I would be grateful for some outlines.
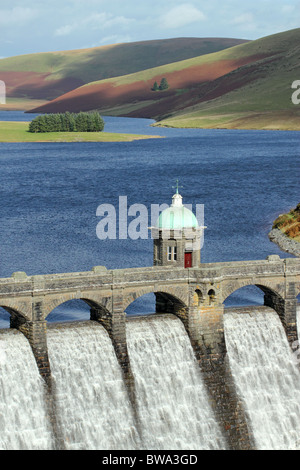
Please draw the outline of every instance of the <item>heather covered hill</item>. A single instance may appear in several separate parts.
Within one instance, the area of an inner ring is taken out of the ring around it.
[[[78,111],[83,110],[98,109],[102,114],[137,117],[146,117],[158,120],[160,125],[179,127],[210,127],[268,129],[300,129],[300,109],[291,102],[291,83],[300,78],[300,28],[242,44],[220,51],[114,78],[92,82],[63,95],[45,106],[35,108],[34,112]],[[164,76],[170,87],[162,92],[152,92],[153,81],[159,82]]]
[[[292,83],[300,78],[300,28],[289,32],[276,35],[251,43],[249,50],[264,50],[268,53],[266,57],[253,63],[245,65],[211,82],[200,85],[197,91],[197,97],[193,100],[183,109],[175,109],[167,118],[162,120],[160,124],[175,127],[190,127],[246,129],[265,129],[300,130],[300,105],[296,106],[291,99],[293,91],[291,87]]]
[[[6,82],[8,103],[16,107],[20,104],[22,110],[35,106],[34,102],[30,104],[30,100],[48,101],[89,82],[128,74],[173,62],[225,49],[234,45],[246,42],[246,40],[221,38],[175,38],[177,39],[156,40],[132,43],[118,44],[87,49],[32,54],[0,59],[0,79]]]
[[[75,112],[79,110],[86,111],[94,109],[100,109],[102,114],[124,116],[153,118],[158,119],[163,115],[169,113],[179,105],[186,106],[186,96],[201,83],[208,83],[246,63],[255,61],[257,57],[223,60],[210,60],[210,55],[202,58],[208,58],[208,62],[199,57],[166,65],[124,76],[93,82],[73,90],[42,106],[32,110],[32,112],[60,112],[71,111]],[[161,92],[154,92],[152,88],[155,81],[159,82],[165,77],[170,85],[168,89]]]

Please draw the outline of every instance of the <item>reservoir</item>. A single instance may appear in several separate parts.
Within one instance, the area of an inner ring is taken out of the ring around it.
[[[280,214],[296,206],[299,201],[299,175],[300,134],[296,132],[227,130],[175,129],[151,127],[152,120],[105,117],[105,131],[161,135],[161,139],[149,139],[125,143],[28,143],[0,144],[1,237],[0,254],[0,277],[9,277],[14,271],[24,271],[29,275],[86,271],[97,265],[105,265],[108,269],[149,266],[153,264],[153,239],[98,239],[96,229],[99,219],[96,214],[99,204],[110,204],[118,208],[119,196],[127,196],[128,205],[143,204],[150,210],[151,204],[170,204],[177,178],[184,204],[204,204],[205,237],[201,255],[202,263],[264,259],[271,254],[290,257],[267,239],[273,220]],[[51,367],[56,386],[56,419],[65,447],[69,449],[224,449],[226,445],[212,408],[189,341],[180,320],[153,316],[146,321],[128,321],[127,334],[128,348],[137,389],[137,402],[142,432],[138,432],[111,343],[104,329],[83,321],[80,327],[70,321],[89,319],[89,307],[81,301],[72,301],[55,309],[49,316],[48,348]],[[253,305],[252,313],[237,314],[228,310],[224,322],[229,361],[238,392],[245,405],[257,448],[262,449],[299,449],[300,415],[300,374],[293,360],[283,329],[275,312],[268,312],[268,322],[259,307],[263,302],[262,293],[255,286],[241,289],[228,298],[227,307]],[[1,449],[54,449],[53,437],[48,423],[42,384],[28,343],[20,332],[9,330],[9,314],[1,308],[0,331],[0,391]],[[127,316],[154,312],[152,295],[136,300],[129,308]],[[29,120],[34,116],[17,112],[0,112],[0,120]],[[19,361],[16,351],[20,351],[25,361]],[[57,322],[70,324],[57,326]]]

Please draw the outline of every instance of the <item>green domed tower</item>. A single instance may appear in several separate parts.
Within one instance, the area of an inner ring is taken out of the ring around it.
[[[196,217],[193,212],[183,205],[181,196],[178,191],[178,185],[175,193],[172,198],[172,203],[170,207],[161,212],[157,220],[155,227],[152,227],[152,236],[154,240],[154,266],[167,266],[191,268],[200,266],[200,257],[201,239],[204,227],[200,227]]]

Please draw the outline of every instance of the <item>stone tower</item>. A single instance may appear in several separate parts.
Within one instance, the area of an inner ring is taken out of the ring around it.
[[[172,198],[172,203],[170,207],[161,212],[154,227],[152,227],[152,237],[154,240],[154,258],[153,262],[154,266],[160,266],[183,267],[187,268],[200,266],[200,259],[201,239],[204,227],[199,225],[196,217],[193,212],[183,205],[181,196],[178,191],[178,184],[177,189]]]

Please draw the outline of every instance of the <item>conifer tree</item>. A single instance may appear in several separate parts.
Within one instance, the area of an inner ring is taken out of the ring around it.
[[[163,91],[164,90],[168,89],[169,87],[169,85],[166,78],[162,78],[160,83],[159,90]]]
[[[104,121],[97,111],[90,113],[86,112],[74,113],[67,112],[65,113],[40,115],[33,119],[29,125],[29,132],[78,132],[98,132],[104,130]]]

